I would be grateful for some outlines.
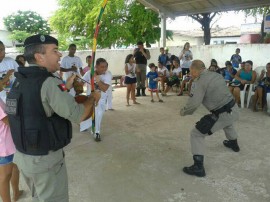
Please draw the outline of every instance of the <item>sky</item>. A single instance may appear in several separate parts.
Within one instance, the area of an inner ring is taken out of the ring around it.
[[[34,11],[41,15],[42,17],[46,19],[52,15],[54,11],[58,9],[57,0],[1,0],[0,23],[0,29],[4,28],[3,22],[3,18],[19,10],[25,11],[28,10]],[[245,23],[254,23],[256,18],[252,17],[245,18],[245,15],[242,13],[235,14],[235,12],[227,12],[215,18],[218,19],[218,27],[240,26]],[[186,17],[178,17],[173,21],[169,19],[167,21],[167,30],[181,30],[200,29],[200,24],[190,18]],[[262,18],[258,18],[259,22],[260,22]],[[217,26],[216,22],[213,26]]]
[[[57,10],[58,7],[57,2],[56,0],[0,0],[1,2],[0,21],[0,29],[3,29],[4,25],[3,24],[3,17],[5,17],[9,15],[17,12],[18,10],[25,11],[31,10],[36,12],[44,18],[46,19],[51,16],[54,11]]]

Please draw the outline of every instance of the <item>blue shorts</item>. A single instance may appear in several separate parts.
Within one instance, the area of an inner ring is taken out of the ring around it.
[[[12,163],[13,161],[14,154],[4,157],[0,157],[0,167],[2,165],[6,165]]]

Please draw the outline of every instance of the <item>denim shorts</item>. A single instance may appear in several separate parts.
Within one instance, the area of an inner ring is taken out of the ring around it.
[[[2,165],[6,165],[13,162],[13,160],[14,154],[4,157],[0,157],[0,167]]]

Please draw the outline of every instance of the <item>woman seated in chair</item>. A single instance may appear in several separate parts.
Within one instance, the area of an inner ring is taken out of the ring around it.
[[[234,78],[236,73],[237,73],[237,70],[233,68],[232,63],[230,61],[226,61],[225,64],[226,68],[225,66],[224,73],[224,75],[223,75],[226,82],[226,83],[230,83],[232,82]]]
[[[266,67],[266,71],[264,70],[262,70],[259,78],[259,83],[257,87],[256,88],[253,100],[253,111],[261,110],[262,112],[263,106],[264,102],[265,103],[267,95],[267,93],[270,93],[270,63],[267,63]],[[270,109],[267,110],[270,112]],[[269,103],[267,103],[268,105],[269,107]],[[258,109],[257,107],[258,105]]]
[[[170,77],[168,79],[167,85],[165,91],[163,92],[162,93],[163,96],[166,96],[168,91],[172,88],[173,85],[181,83],[180,82],[180,80],[182,69],[180,66],[180,62],[178,58],[176,58],[173,60],[173,64],[174,68],[172,72],[170,72]]]
[[[237,104],[240,104],[240,91],[244,90],[245,83],[246,84],[252,84],[255,82],[256,78],[256,72],[252,70],[253,62],[249,60],[245,62],[245,68],[238,71],[235,76],[235,80],[230,84],[229,88],[231,92],[234,96],[235,100]]]

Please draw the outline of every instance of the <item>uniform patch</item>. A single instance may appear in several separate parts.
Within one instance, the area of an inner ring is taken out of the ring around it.
[[[68,91],[68,90],[65,85],[66,84],[59,84],[58,87],[59,87],[61,91]]]
[[[40,41],[43,42],[45,42],[46,39],[44,35],[41,35],[40,37]]]
[[[5,110],[7,114],[12,115],[17,115],[18,100],[16,99],[7,99],[6,102],[6,108]]]

